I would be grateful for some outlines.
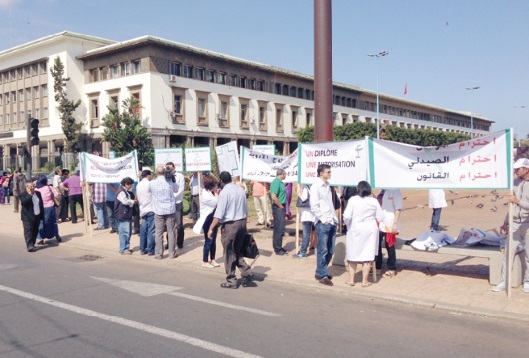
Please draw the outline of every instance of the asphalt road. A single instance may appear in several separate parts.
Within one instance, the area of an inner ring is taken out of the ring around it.
[[[120,256],[108,256],[92,261],[78,259],[94,253],[66,247],[49,246],[35,254],[25,253],[22,238],[4,237],[0,257],[0,357],[144,357],[148,356],[197,357],[231,356],[294,357],[335,357],[339,356],[372,357],[390,356],[395,357],[471,357],[526,356],[525,345],[528,323],[463,315],[402,304],[370,301],[359,297],[339,295],[325,291],[297,288],[264,280],[252,287],[229,290],[218,287],[223,277],[215,273],[166,266],[158,262],[142,262]]]

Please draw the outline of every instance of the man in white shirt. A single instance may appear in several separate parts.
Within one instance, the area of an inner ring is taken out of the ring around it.
[[[152,257],[155,253],[155,235],[154,212],[152,201],[152,194],[150,190],[150,182],[152,178],[152,173],[150,169],[144,169],[141,174],[142,180],[138,184],[136,190],[139,206],[139,214],[141,219],[140,234],[140,251],[141,255],[147,254]]]
[[[183,175],[175,171],[173,177],[175,182],[178,186],[178,191],[174,193],[175,203],[176,203],[175,220],[175,231],[177,248],[182,250],[184,243],[184,237],[183,214],[183,198],[185,186],[185,179]],[[171,168],[175,170],[174,162],[167,162],[166,167]]]
[[[328,266],[333,255],[335,246],[336,227],[338,222],[333,203],[332,191],[328,181],[331,176],[331,169],[329,165],[325,164],[320,164],[317,169],[318,178],[312,186],[310,192],[310,205],[311,211],[315,218],[316,223],[315,226],[318,240],[317,249],[317,265],[315,277],[320,283],[329,286],[333,286],[332,280],[332,276],[328,275]]]
[[[440,230],[439,224],[440,220],[441,212],[442,208],[446,207],[447,205],[445,197],[445,193],[443,189],[430,189],[428,193],[429,193],[429,201],[428,199],[429,207],[433,209],[431,224],[429,230],[439,232]]]

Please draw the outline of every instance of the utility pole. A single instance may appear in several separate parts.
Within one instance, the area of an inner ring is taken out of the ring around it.
[[[332,117],[333,109],[332,96],[333,92],[332,79],[332,0],[314,0],[314,64],[315,68],[314,85],[315,94],[314,98],[315,116],[315,121],[314,138],[315,142],[333,141],[333,124]]]

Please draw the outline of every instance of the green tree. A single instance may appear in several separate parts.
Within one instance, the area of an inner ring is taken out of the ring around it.
[[[141,166],[152,165],[154,157],[154,152],[151,133],[143,126],[139,115],[141,106],[139,100],[133,96],[122,101],[122,112],[120,115],[117,104],[113,103],[108,106],[109,113],[103,117],[102,121],[105,128],[103,134],[102,141],[107,141],[110,145],[111,149],[119,153],[128,153],[136,149],[138,154],[138,160]]]
[[[81,149],[81,130],[83,126],[83,122],[77,122],[73,115],[74,113],[81,103],[81,100],[74,101],[68,99],[66,86],[70,78],[64,76],[65,73],[63,64],[59,57],[56,57],[51,72],[54,84],[55,101],[59,103],[58,111],[59,111],[63,132],[66,138],[65,147],[65,152],[79,152]]]

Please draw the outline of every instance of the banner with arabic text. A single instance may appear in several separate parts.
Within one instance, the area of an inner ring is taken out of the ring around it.
[[[312,184],[317,177],[317,169],[320,164],[328,164],[331,168],[331,177],[329,181],[332,186],[356,186],[358,182],[367,179],[367,156],[366,139],[359,140],[300,144],[299,153],[299,161],[300,165],[298,182],[304,184]]]
[[[80,168],[80,173],[81,181],[85,181],[91,183],[114,183],[119,182],[126,177],[129,177],[136,181],[138,180],[138,167],[137,152],[135,149],[133,152],[121,157],[113,159],[109,159],[84,152],[79,154]]]
[[[508,189],[511,183],[512,149],[511,130],[505,130],[477,138],[449,145],[434,147],[422,147],[369,138],[370,154],[370,166],[369,177],[371,186],[375,188],[420,189],[431,189],[435,188],[448,189]]]
[[[277,169],[284,169],[288,173],[284,182],[289,183],[297,182],[298,174],[298,157],[297,150],[287,157],[279,156],[275,156],[258,152],[241,146],[241,164],[242,178],[246,180],[253,180],[270,183],[276,176]]]

